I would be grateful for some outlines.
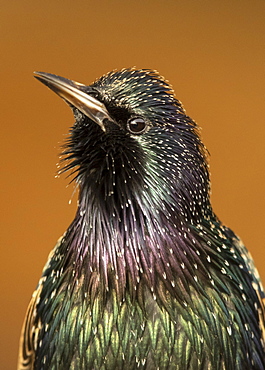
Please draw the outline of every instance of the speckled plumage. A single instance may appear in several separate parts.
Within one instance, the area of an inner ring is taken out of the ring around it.
[[[22,331],[18,369],[157,369],[202,370],[265,369],[264,295],[257,271],[249,254],[239,238],[218,220],[211,207],[209,195],[210,188],[206,150],[199,137],[196,124],[187,116],[180,102],[175,98],[172,88],[157,72],[149,70],[123,69],[105,75],[89,86],[75,85],[83,92],[103,103],[108,115],[102,127],[71,104],[76,120],[64,149],[64,166],[61,172],[70,170],[79,186],[79,202],[75,218],[50,255],[37,288],[33,295]],[[138,133],[133,130],[140,125],[144,129]],[[59,93],[41,78],[43,82]]]

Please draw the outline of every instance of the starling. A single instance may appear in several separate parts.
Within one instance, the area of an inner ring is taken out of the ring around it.
[[[61,172],[69,171],[79,188],[79,200],[75,218],[50,254],[41,278],[30,302],[21,335],[18,369],[52,370],[81,369],[109,370],[122,369],[236,370],[265,369],[264,292],[252,259],[242,242],[231,229],[223,225],[212,209],[210,201],[210,184],[206,149],[199,137],[197,125],[186,113],[181,103],[176,99],[172,88],[166,80],[153,70],[132,68],[108,73],[88,86],[52,74],[36,72],[35,77],[63,98],[72,108],[75,121],[63,150],[63,166]]]

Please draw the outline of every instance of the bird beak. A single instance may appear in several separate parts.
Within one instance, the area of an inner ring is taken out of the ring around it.
[[[106,131],[104,124],[104,121],[107,120],[113,121],[108,112],[104,104],[99,101],[86,93],[79,88],[86,86],[79,83],[59,76],[47,73],[41,72],[34,72],[35,78],[36,78],[50,88],[67,102],[75,107],[88,117],[99,125],[104,132]]]

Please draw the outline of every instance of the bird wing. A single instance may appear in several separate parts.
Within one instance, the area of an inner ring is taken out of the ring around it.
[[[19,352],[18,359],[18,363],[17,370],[33,370],[35,356],[35,352],[36,344],[38,340],[38,334],[41,327],[41,322],[36,322],[37,310],[36,308],[39,301],[39,299],[42,289],[42,278],[37,288],[34,292],[28,307],[24,321],[20,338]]]
[[[260,294],[258,294],[258,296],[260,303],[260,308],[258,309],[259,317],[259,324],[261,329],[262,335],[262,339],[264,348],[265,350],[265,298],[261,298]]]
[[[234,242],[236,246],[239,250],[241,255],[245,261],[247,266],[248,266],[249,272],[252,275],[253,279],[252,285],[257,295],[258,299],[258,307],[257,307],[259,318],[259,324],[261,332],[261,339],[263,343],[264,349],[265,347],[265,298],[264,291],[260,277],[258,272],[254,264],[254,262],[250,252],[247,250],[240,238],[233,238]]]
[[[39,302],[41,293],[43,288],[43,284],[46,278],[43,276],[40,280],[38,284],[37,288],[33,293],[31,300],[28,307],[22,328],[20,339],[17,370],[33,370],[34,368],[35,353],[37,346],[38,342],[38,338],[39,332],[42,327],[42,324],[39,318],[37,320],[37,306]],[[50,253],[48,257],[48,261],[45,265],[43,271],[44,272],[48,265],[50,260],[54,254],[57,248],[60,244],[63,237],[64,236],[60,237],[55,246]]]

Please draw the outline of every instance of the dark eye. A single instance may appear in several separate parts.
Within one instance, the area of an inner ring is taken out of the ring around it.
[[[146,128],[146,123],[144,119],[140,117],[134,117],[130,119],[129,118],[127,125],[129,131],[134,134],[140,134],[144,132]]]

